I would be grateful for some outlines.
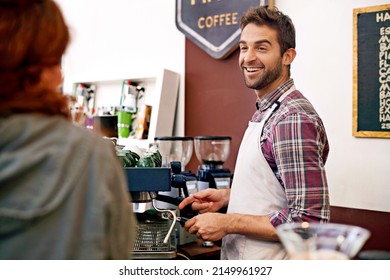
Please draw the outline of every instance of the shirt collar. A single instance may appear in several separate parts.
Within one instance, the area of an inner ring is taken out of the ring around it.
[[[291,78],[283,84],[274,91],[261,98],[257,99],[256,103],[256,107],[258,111],[263,111],[267,109],[283,94],[287,91],[294,85],[294,81]]]

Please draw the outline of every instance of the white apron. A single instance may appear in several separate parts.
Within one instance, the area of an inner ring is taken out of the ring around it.
[[[287,206],[286,196],[283,188],[275,176],[264,156],[260,144],[260,138],[266,121],[277,107],[277,103],[282,101],[288,94],[295,90],[294,85],[287,91],[268,109],[261,122],[249,122],[248,127],[241,143],[236,163],[229,204],[227,213],[234,213],[254,215],[266,215],[274,211],[277,211]],[[282,259],[286,258],[286,254],[280,242],[264,241],[255,239],[239,234],[229,234],[223,238],[222,242],[221,259]]]

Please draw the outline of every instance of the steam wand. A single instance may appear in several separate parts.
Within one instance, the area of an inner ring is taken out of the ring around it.
[[[163,242],[165,244],[167,244],[173,230],[175,226],[175,223],[177,219],[175,211],[170,210],[166,209],[159,209],[156,205],[157,192],[149,192],[149,194],[152,200],[152,205],[154,209],[158,212],[162,213],[166,212],[170,213],[173,217],[173,221],[169,230]]]

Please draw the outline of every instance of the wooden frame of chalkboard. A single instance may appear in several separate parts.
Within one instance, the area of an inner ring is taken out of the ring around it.
[[[353,12],[353,136],[358,137],[390,138],[390,4],[385,5],[354,9]]]

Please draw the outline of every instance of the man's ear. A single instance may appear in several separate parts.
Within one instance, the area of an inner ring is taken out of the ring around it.
[[[296,53],[295,49],[291,48],[290,48],[288,49],[287,49],[283,55],[283,64],[287,66],[291,64],[295,58],[296,57]]]

